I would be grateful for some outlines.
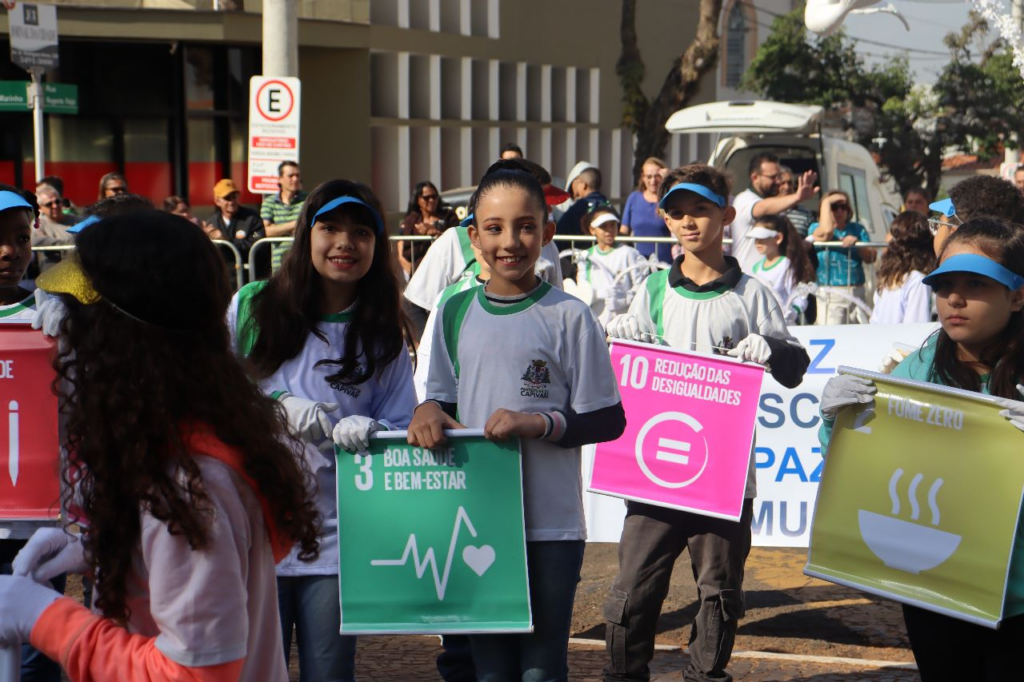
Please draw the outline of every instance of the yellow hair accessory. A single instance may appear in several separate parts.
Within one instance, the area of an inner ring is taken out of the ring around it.
[[[94,288],[76,253],[73,252],[61,261],[41,274],[35,281],[37,287],[51,294],[69,294],[82,304],[90,305],[98,302],[103,298]]]

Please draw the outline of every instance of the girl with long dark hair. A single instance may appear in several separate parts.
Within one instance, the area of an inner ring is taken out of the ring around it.
[[[905,211],[895,218],[890,228],[891,239],[876,271],[876,289],[874,293],[874,307],[869,322],[880,324],[917,323],[928,322],[932,320],[931,290],[923,281],[925,277],[935,266],[932,235],[925,215],[912,211]]]
[[[389,246],[379,201],[364,184],[334,179],[317,187],[307,198],[296,224],[295,241],[279,271],[269,280],[248,284],[237,293],[228,312],[237,350],[264,391],[281,400],[293,432],[303,440],[306,457],[313,462],[319,486],[318,508],[324,519],[319,560],[310,564],[301,562],[297,547],[278,567],[278,589],[286,659],[295,628],[302,680],[350,680],[354,678],[355,637],[339,635],[339,604],[335,444],[365,448],[370,433],[381,428],[405,428],[416,404],[410,358],[404,341],[405,319],[401,309],[399,280]]]

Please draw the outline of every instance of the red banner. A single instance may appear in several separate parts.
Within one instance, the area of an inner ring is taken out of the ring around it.
[[[51,389],[55,374],[51,362],[55,346],[53,340],[26,325],[7,324],[0,326],[0,520],[32,520],[57,519],[60,513],[59,496],[59,463],[58,400]]]

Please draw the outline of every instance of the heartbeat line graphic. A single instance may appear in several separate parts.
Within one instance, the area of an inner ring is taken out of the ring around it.
[[[371,566],[402,566],[407,565],[411,554],[413,560],[417,578],[422,579],[428,567],[431,569],[438,600],[443,601],[459,535],[461,523],[465,525],[473,538],[477,537],[477,533],[468,515],[463,507],[459,505],[445,563],[443,574],[439,576],[433,547],[429,548],[421,559],[419,553],[415,534],[411,534],[400,559],[385,559],[371,560]]]

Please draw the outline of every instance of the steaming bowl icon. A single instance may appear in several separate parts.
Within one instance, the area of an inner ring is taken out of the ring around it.
[[[858,510],[860,532],[865,542],[874,554],[888,567],[914,574],[934,568],[947,560],[957,550],[962,537],[939,529],[864,510]]]

